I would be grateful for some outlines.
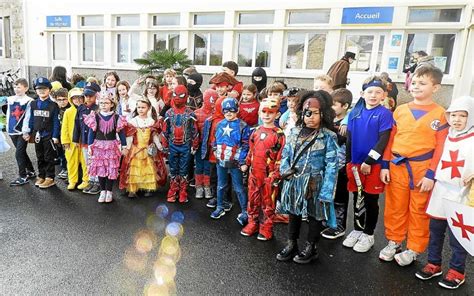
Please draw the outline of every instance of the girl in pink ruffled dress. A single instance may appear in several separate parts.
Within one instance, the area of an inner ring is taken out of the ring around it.
[[[121,156],[120,145],[122,148],[122,153],[127,154],[126,143],[126,138],[123,129],[126,123],[125,119],[121,117],[115,112],[117,105],[117,101],[111,93],[103,92],[100,97],[99,104],[99,113],[92,112],[88,115],[84,117],[84,122],[90,129],[88,141],[88,152],[90,156],[88,167],[89,176],[98,176],[101,192],[98,200],[99,204],[104,202],[109,203],[113,201],[112,191],[113,183],[118,177]],[[117,140],[117,135],[120,140]]]

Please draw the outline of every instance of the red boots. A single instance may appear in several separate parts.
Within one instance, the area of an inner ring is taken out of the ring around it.
[[[176,201],[176,195],[178,192],[180,188],[180,184],[179,183],[180,177],[178,176],[174,177],[172,177],[170,183],[170,187],[167,196],[167,202],[171,202],[171,203]]]
[[[187,188],[188,182],[186,178],[187,177],[180,177],[179,192],[179,201],[180,203],[184,203],[188,202],[187,193]]]

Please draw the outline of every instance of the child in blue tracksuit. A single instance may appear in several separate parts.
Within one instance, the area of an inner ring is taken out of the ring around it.
[[[217,209],[211,213],[211,218],[218,219],[225,215],[223,198],[228,184],[228,174],[230,174],[234,191],[235,191],[241,207],[241,212],[237,218],[238,222],[243,226],[247,223],[248,218],[247,213],[247,194],[243,186],[243,180],[241,168],[245,163],[249,148],[249,139],[251,132],[250,128],[241,120],[237,117],[238,111],[238,103],[234,98],[228,97],[222,101],[222,109],[225,118],[219,122],[216,129],[215,140],[213,144],[213,149],[216,157],[217,179],[218,183],[217,194]]]

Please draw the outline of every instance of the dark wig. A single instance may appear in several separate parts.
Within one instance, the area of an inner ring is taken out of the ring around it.
[[[331,95],[327,92],[323,90],[316,91],[307,91],[300,94],[300,98],[297,110],[298,119],[295,126],[304,127],[303,112],[303,108],[305,101],[311,98],[316,98],[319,102],[320,106],[321,122],[320,127],[324,127],[331,130],[333,129],[333,122],[335,117],[335,113],[332,108],[333,102]]]

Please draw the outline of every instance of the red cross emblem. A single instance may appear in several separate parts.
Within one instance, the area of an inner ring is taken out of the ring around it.
[[[11,116],[12,114],[16,119],[18,121],[24,112],[19,105],[16,105],[14,112],[11,112]]]
[[[451,161],[446,161],[442,160],[442,165],[441,169],[443,169],[451,167],[451,179],[453,179],[457,177],[460,178],[461,176],[460,172],[458,168],[459,167],[464,167],[465,160],[458,160],[459,149],[455,151],[449,151],[450,155]]]
[[[456,214],[458,221],[457,221],[453,218],[451,218],[452,222],[454,227],[458,227],[460,228],[462,233],[462,237],[465,238],[470,241],[470,239],[468,233],[469,232],[473,234],[474,234],[474,226],[471,226],[464,224],[463,218],[463,214],[456,212]]]

